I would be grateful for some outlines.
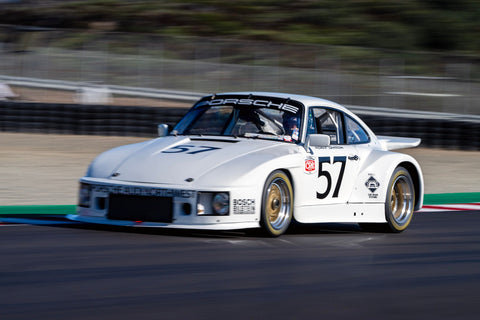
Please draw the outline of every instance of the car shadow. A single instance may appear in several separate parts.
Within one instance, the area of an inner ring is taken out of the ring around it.
[[[86,223],[67,220],[64,216],[58,215],[5,215],[0,217],[0,222],[12,224],[26,224],[63,228],[106,231],[108,232],[131,233],[156,235],[186,237],[211,238],[270,238],[270,236],[266,235],[261,228],[237,230],[206,230],[184,229],[157,228],[153,227],[128,227]],[[285,234],[286,235],[317,235],[336,234],[363,233],[362,229],[356,224],[327,223],[311,224],[301,224],[294,221]]]

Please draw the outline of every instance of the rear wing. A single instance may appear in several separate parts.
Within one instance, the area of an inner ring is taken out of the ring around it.
[[[387,150],[392,150],[408,148],[412,148],[416,147],[420,144],[421,140],[420,138],[407,138],[403,137],[385,136],[376,136],[379,141],[382,147],[382,149]]]

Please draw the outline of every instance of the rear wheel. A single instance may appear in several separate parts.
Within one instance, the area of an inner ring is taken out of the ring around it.
[[[268,235],[276,237],[282,235],[288,228],[292,219],[293,209],[293,191],[291,183],[287,175],[282,170],[276,170],[270,174],[266,181],[263,192],[262,201],[261,220],[261,224],[264,230]]]
[[[412,179],[408,171],[402,167],[397,167],[390,180],[385,201],[385,215],[387,223],[383,224],[370,224],[372,223],[361,224],[361,228],[372,231],[381,231],[398,233],[406,229],[410,223],[413,216],[415,201],[415,191]]]

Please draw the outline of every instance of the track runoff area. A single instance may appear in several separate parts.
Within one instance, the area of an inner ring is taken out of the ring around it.
[[[36,225],[67,224],[78,224],[78,222],[65,220],[65,215],[75,213],[75,205],[30,205],[28,206],[0,206],[0,226],[8,226],[14,224],[32,224]],[[421,210],[416,213],[436,213],[458,211],[475,211],[480,213],[480,192],[478,193],[459,193],[437,194],[427,194],[424,198],[424,204]]]

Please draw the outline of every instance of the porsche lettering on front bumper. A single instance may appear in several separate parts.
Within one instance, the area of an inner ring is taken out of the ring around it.
[[[132,186],[118,185],[91,185],[92,192],[101,192],[111,194],[117,194],[130,195],[143,196],[166,197],[172,197],[191,198],[195,196],[195,192],[190,190],[173,189],[169,189],[148,187]]]

